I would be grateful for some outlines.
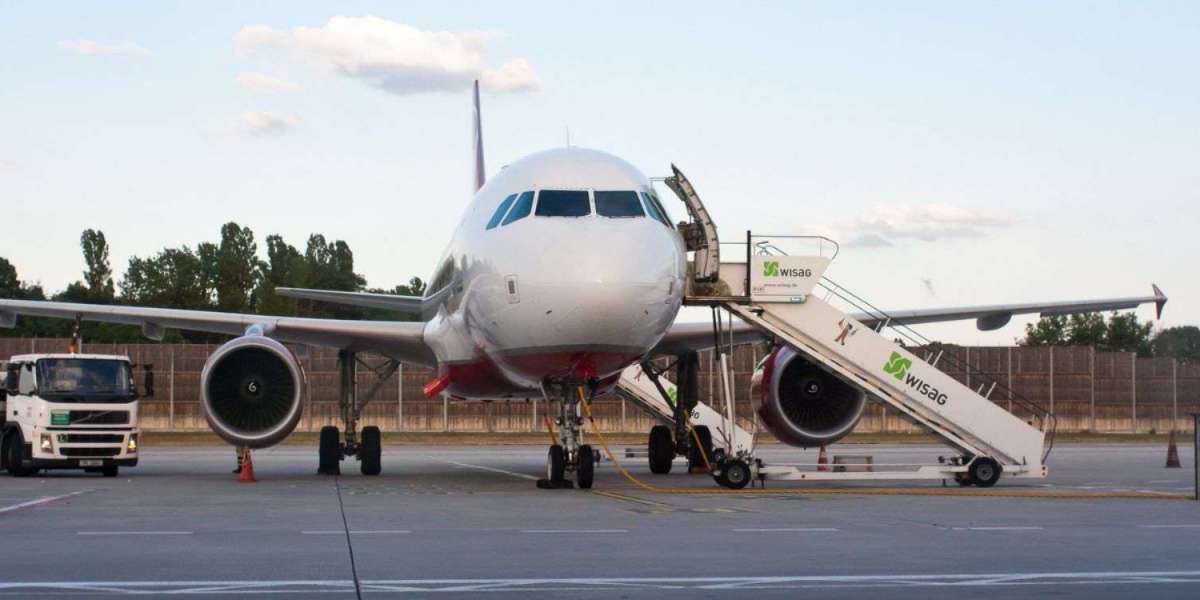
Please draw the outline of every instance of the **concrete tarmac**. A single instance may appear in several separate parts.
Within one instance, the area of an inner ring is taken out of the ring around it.
[[[118,479],[65,471],[28,479],[0,478],[0,596],[84,598],[130,595],[325,598],[370,597],[478,597],[482,595],[611,598],[833,597],[837,598],[1022,597],[1200,597],[1200,502],[1174,499],[1040,498],[879,495],[673,495],[642,491],[621,478],[607,460],[598,467],[595,490],[538,490],[533,483],[544,471],[544,446],[402,446],[385,449],[383,476],[364,478],[351,458],[337,478],[315,476],[316,449],[289,446],[254,453],[258,484],[239,484],[230,473],[235,453],[227,447],[146,448],[139,467],[123,470]],[[997,491],[1056,490],[1085,494],[1140,491],[1151,495],[1192,493],[1192,447],[1182,446],[1184,469],[1164,469],[1165,447],[1160,444],[1071,444],[1055,448],[1048,480],[1002,480]],[[876,462],[928,461],[949,451],[933,446],[838,445],[830,454],[870,454]],[[670,476],[650,476],[644,459],[628,459],[633,474],[657,486],[715,489],[711,477],[685,474],[680,462]],[[817,453],[770,446],[761,453],[769,461],[814,464]],[[887,483],[893,490],[939,490],[940,482]],[[780,482],[769,489],[796,489],[801,485]]]

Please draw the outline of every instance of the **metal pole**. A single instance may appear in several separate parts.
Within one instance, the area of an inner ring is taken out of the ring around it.
[[[1131,433],[1136,433],[1137,407],[1136,384],[1136,353],[1131,353],[1131,407],[1132,405]]]
[[[1054,392],[1055,388],[1054,383],[1054,351],[1055,347],[1050,345],[1049,350],[1049,410],[1051,414],[1055,414],[1055,403]]]
[[[173,345],[171,350],[171,354],[169,362],[169,421],[169,428],[173,431],[175,428],[175,346]]]
[[[538,430],[537,415],[537,399],[533,398],[531,401],[532,408],[531,409],[531,431],[535,432]]]
[[[397,425],[396,429],[398,432],[404,430],[403,421],[403,362],[397,366],[397,381],[398,393],[397,398],[398,402],[397,411]]]
[[[1093,345],[1090,349],[1089,363],[1090,383],[1090,402],[1089,425],[1089,431],[1094,433],[1096,429],[1095,412],[1095,348]]]
[[[1013,397],[1014,391],[1013,391],[1012,368],[1012,347],[1010,346],[1007,350],[1007,372],[1008,404],[1009,413],[1013,411]]]
[[[442,396],[443,404],[443,421],[444,431],[449,432],[448,411],[448,401],[447,397],[443,392]]]
[[[1197,501],[1200,501],[1200,413],[1192,413],[1194,421],[1193,425],[1194,437],[1193,443],[1194,455],[1193,459],[1194,473],[1194,496]]]
[[[1172,419],[1170,431],[1174,431],[1177,426],[1177,407],[1178,385],[1177,377],[1178,365],[1178,359],[1172,359],[1173,368],[1172,377]]]

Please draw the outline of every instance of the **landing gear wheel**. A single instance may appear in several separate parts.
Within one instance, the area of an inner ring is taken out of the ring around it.
[[[596,455],[591,445],[581,445],[578,450],[578,464],[576,470],[576,482],[579,488],[584,489],[589,489],[593,486],[595,459]]]
[[[560,445],[555,444],[549,448],[547,458],[547,479],[554,484],[558,484],[565,480],[565,457],[564,448]]]
[[[30,475],[34,472],[23,465],[23,449],[20,437],[14,434],[6,437],[4,440],[5,461],[9,474],[15,477],[25,477]]]
[[[101,472],[104,477],[114,477],[118,476],[119,472],[119,467],[116,465],[109,465],[101,468]]]
[[[361,473],[366,476],[378,476],[381,471],[381,433],[378,427],[369,426],[363,428],[361,434],[361,443],[359,447],[359,452]]]
[[[325,426],[320,430],[319,439],[319,461],[318,474],[327,475],[340,475],[340,469],[341,451],[339,441],[339,432],[337,426]]]
[[[666,474],[670,472],[675,453],[673,440],[670,428],[663,425],[653,426],[649,435],[648,450],[649,469],[653,474]]]
[[[700,425],[693,428],[694,435],[689,446],[689,470],[704,470],[706,466],[714,463],[713,453],[712,438],[711,432],[707,426]],[[700,443],[696,445],[696,438],[699,438]],[[700,453],[703,448],[703,454]]]
[[[985,457],[980,457],[971,463],[968,472],[970,481],[975,485],[981,487],[992,487],[1000,478],[1002,469],[998,462],[993,459]]]
[[[751,477],[751,472],[748,464],[741,460],[735,459],[723,461],[719,467],[719,475],[715,478],[722,486],[732,489],[741,489],[745,487],[749,484]]]

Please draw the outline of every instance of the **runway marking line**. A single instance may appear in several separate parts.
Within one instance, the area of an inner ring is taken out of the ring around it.
[[[146,531],[78,531],[76,535],[83,536],[117,536],[140,535],[160,536],[173,535],[193,535],[194,531],[175,530],[177,531],[159,530],[157,531],[150,530]]]
[[[388,534],[411,534],[412,530],[350,530],[349,533],[353,535]],[[345,535],[345,530],[303,530],[299,533],[306,535]]]
[[[41,505],[56,501],[78,496],[95,491],[95,490],[88,489],[55,496],[49,496],[0,508],[0,514],[17,511],[23,509]]]
[[[1200,528],[1200,524],[1154,524],[1150,525],[1139,525],[1138,528],[1159,529],[1175,529],[1196,528]]]
[[[524,529],[519,532],[529,534],[604,534],[627,533],[630,532],[625,529]]]
[[[951,529],[955,531],[1025,531],[1044,530],[1044,528],[1039,526],[983,526],[979,527],[952,527]]]
[[[784,532],[836,532],[841,531],[837,528],[821,527],[814,527],[808,528],[801,527],[797,528],[736,528],[732,530],[735,532],[753,533]]]
[[[461,467],[497,473],[535,481],[540,478],[527,474],[486,466],[448,460],[432,457],[441,462]]]

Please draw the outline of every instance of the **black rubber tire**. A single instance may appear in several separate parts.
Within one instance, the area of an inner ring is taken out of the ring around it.
[[[675,452],[673,438],[670,428],[664,425],[658,425],[651,428],[648,443],[648,459],[650,471],[655,474],[665,474],[670,473]]]
[[[579,488],[584,489],[589,489],[593,487],[595,462],[596,454],[591,445],[581,445],[578,451],[578,464],[576,468],[576,482]]]
[[[115,465],[109,465],[101,468],[101,472],[104,477],[117,477],[119,473],[119,466]]]
[[[999,480],[1002,473],[1002,469],[998,462],[993,459],[986,457],[979,457],[971,463],[968,473],[971,483],[977,486],[986,488],[994,486]]]
[[[706,467],[705,459],[706,457],[709,465],[714,464],[712,437],[711,432],[707,426],[700,425],[694,427],[694,433],[689,445],[689,468],[698,468],[702,469]],[[697,436],[700,440],[700,445],[695,444]],[[703,456],[701,455],[700,448],[703,448]]]
[[[743,461],[736,459],[724,461],[720,467],[721,477],[720,482],[726,487],[732,489],[741,489],[745,487],[749,484],[751,477],[751,472],[748,464]]]
[[[334,426],[325,426],[320,430],[319,439],[319,459],[318,474],[327,475],[340,475],[341,452],[338,427]]]
[[[6,463],[9,474],[15,477],[27,477],[35,472],[23,465],[23,444],[19,435],[11,434],[4,439],[4,451],[6,454]]]
[[[555,484],[561,483],[565,478],[565,469],[566,465],[564,448],[560,445],[555,444],[549,447],[547,458],[547,479]]]
[[[366,476],[378,476],[381,472],[381,461],[382,441],[380,428],[373,426],[363,427],[361,434],[361,443],[359,448],[361,473]]]

